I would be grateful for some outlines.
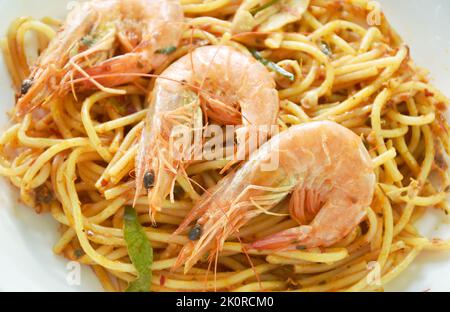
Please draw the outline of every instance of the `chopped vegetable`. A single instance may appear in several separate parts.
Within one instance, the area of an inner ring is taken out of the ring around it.
[[[138,273],[138,278],[130,283],[126,291],[129,292],[146,292],[150,291],[152,275],[152,271],[151,269],[153,262],[153,250],[150,242],[148,239],[144,230],[140,224],[135,210],[130,206],[126,206],[124,213],[124,237],[128,250],[129,256]]]
[[[302,17],[304,13],[307,9],[311,0],[282,0],[282,4],[275,6],[277,7],[272,6],[267,10],[261,12],[261,17],[257,13],[258,19],[257,24],[257,31],[266,32],[272,32],[277,31],[287,25],[291,23],[298,22]],[[262,13],[273,9],[273,13],[264,17]]]
[[[83,250],[79,249],[75,249],[74,251],[74,255],[76,258],[77,259],[81,258],[84,254]]]
[[[87,47],[89,48],[90,47],[94,44],[95,41],[93,36],[89,35],[84,36],[81,40],[81,43]]]
[[[253,15],[255,15],[259,12],[275,4],[281,0],[272,0],[264,4],[259,6],[251,10],[250,9],[250,13]]]
[[[254,16],[247,10],[242,9],[244,10],[238,10],[236,13],[232,23],[231,30],[233,34],[241,33],[246,32],[251,32],[252,30],[256,30],[255,27],[257,26],[257,22]]]
[[[156,53],[158,54],[162,54],[169,55],[176,51],[177,48],[174,46],[168,46],[168,47],[161,49],[157,50]]]
[[[332,52],[330,47],[329,46],[326,42],[322,41],[319,45],[320,50],[326,55],[328,56],[332,56]]]
[[[295,80],[295,75],[287,71],[275,63],[264,58],[263,58],[259,52],[253,49],[250,49],[251,54],[260,62],[264,65],[271,69],[273,71],[279,74],[284,77],[288,78],[291,82]]]
[[[34,190],[35,196],[35,200],[37,204],[48,204],[52,202],[54,198],[52,191],[45,185],[42,185]]]

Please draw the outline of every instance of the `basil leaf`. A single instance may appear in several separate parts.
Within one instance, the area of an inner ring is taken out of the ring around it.
[[[169,46],[164,48],[163,48],[156,51],[157,54],[162,54],[169,55],[176,51],[177,47],[173,46]]]
[[[257,50],[253,49],[248,49],[255,58],[257,60],[270,69],[284,77],[288,78],[291,82],[295,80],[295,75],[287,71],[275,63],[264,58],[261,55]]]
[[[263,5],[257,7],[251,10],[250,9],[250,13],[253,15],[255,15],[259,12],[275,4],[281,0],[272,0],[267,3]]]
[[[143,228],[139,223],[136,212],[131,206],[126,206],[124,214],[124,237],[128,250],[129,256],[138,273],[138,278],[130,283],[126,291],[129,292],[148,292],[150,291],[152,275],[151,267],[153,262],[153,250],[150,242],[147,237]]]

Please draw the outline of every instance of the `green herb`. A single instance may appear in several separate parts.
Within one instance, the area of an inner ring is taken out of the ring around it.
[[[263,5],[261,5],[251,10],[250,9],[250,13],[253,15],[255,15],[259,12],[275,4],[281,0],[272,0]]]
[[[124,237],[128,250],[129,256],[138,273],[138,278],[130,283],[126,291],[129,292],[146,292],[150,291],[152,275],[151,267],[153,263],[153,250],[151,245],[142,226],[139,223],[136,212],[131,206],[126,206],[124,213]]]
[[[160,49],[155,52],[158,54],[162,54],[169,55],[176,51],[177,48],[174,46],[168,46],[168,47]]]
[[[77,44],[78,45],[74,45],[72,49],[69,52],[69,57],[71,58],[77,55],[79,51],[79,45]]]
[[[251,54],[260,62],[264,65],[268,67],[268,68],[284,77],[288,78],[291,82],[295,80],[295,75],[287,71],[275,63],[266,59],[262,57],[260,53],[254,49],[250,49]]]
[[[79,249],[75,249],[74,252],[74,254],[77,259],[81,258],[84,254],[83,250]]]
[[[87,35],[85,36],[81,39],[81,43],[87,47],[91,47],[94,43],[94,39],[91,35]]]

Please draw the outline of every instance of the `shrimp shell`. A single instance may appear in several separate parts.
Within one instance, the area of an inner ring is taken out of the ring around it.
[[[221,249],[226,239],[254,217],[272,208],[290,193],[299,195],[291,197],[290,213],[293,219],[302,222],[299,226],[270,236],[249,245],[249,248],[271,250],[292,250],[300,246],[308,248],[333,245],[352,231],[364,219],[366,209],[371,203],[376,182],[372,161],[361,139],[350,130],[334,122],[322,121],[294,126],[265,143],[233,176],[226,178],[217,185],[215,189],[205,195],[175,233],[183,232],[198,217],[197,224],[201,226],[203,234],[197,242],[186,245],[179,255],[177,266],[185,264],[185,270],[189,269],[208,251],[215,255]],[[268,169],[267,164],[273,161],[277,159],[278,165]],[[305,216],[310,216],[311,222],[307,224]],[[311,195],[305,196],[302,191]]]
[[[164,62],[168,56],[157,52],[161,49],[178,45],[182,35],[184,19],[183,10],[179,0],[93,0],[77,5],[68,15],[62,28],[39,57],[32,69],[27,82],[32,82],[31,88],[19,98],[16,108],[16,114],[20,118],[35,108],[47,102],[56,94],[63,96],[71,90],[73,80],[79,80],[76,86],[77,91],[81,91],[118,86],[136,80],[136,74],[146,74]],[[125,53],[114,57],[115,50],[119,45]]]
[[[179,120],[188,120],[184,124],[192,130],[202,128],[206,122],[202,117],[202,113],[208,118],[225,125],[260,126],[271,126],[276,124],[279,108],[279,100],[274,80],[267,69],[260,63],[253,58],[229,46],[208,46],[198,48],[191,53],[181,58],[164,71],[157,80],[152,94],[146,126],[142,133],[139,150],[136,160],[136,199],[142,188],[143,178],[146,172],[154,171],[156,177],[155,186],[149,193],[152,211],[157,210],[160,202],[170,193],[173,180],[178,172],[185,164],[173,160],[166,152],[171,132],[175,124],[180,124]]]

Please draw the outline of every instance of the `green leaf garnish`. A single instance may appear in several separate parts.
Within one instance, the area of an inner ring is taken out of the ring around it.
[[[87,47],[89,48],[90,47],[94,44],[95,40],[93,36],[89,35],[84,36],[81,40],[81,43]]]
[[[74,254],[77,259],[81,258],[84,254],[83,250],[79,249],[75,249],[74,252]]]
[[[168,47],[160,49],[155,52],[158,54],[162,54],[169,55],[176,51],[177,47],[173,46],[168,46]]]
[[[275,63],[264,58],[261,55],[257,50],[253,49],[248,49],[255,58],[257,60],[270,69],[284,77],[288,78],[291,82],[295,80],[295,75],[287,71]]]
[[[128,250],[129,256],[138,273],[138,278],[129,284],[129,285],[125,292],[150,292],[152,273],[151,267],[153,262],[153,250],[150,242],[147,237],[143,228],[140,224],[135,210],[130,205],[125,207],[123,222],[124,220],[124,237]]]
[[[252,15],[256,15],[259,12],[275,4],[281,0],[272,0],[263,5],[261,5],[257,7],[250,10],[250,12]]]

